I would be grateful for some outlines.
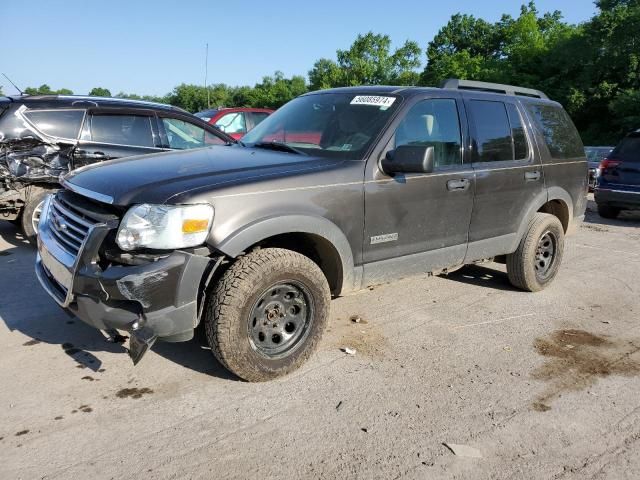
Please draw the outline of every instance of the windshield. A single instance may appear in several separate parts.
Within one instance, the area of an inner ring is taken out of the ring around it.
[[[400,99],[394,96],[363,95],[339,93],[326,93],[309,95],[296,98],[272,114],[242,138],[242,143],[249,147],[263,147],[269,143],[283,144],[303,153],[326,157],[350,159],[362,159],[372,143],[398,107]]]

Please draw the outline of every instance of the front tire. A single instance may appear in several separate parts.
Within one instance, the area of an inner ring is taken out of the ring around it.
[[[300,367],[315,351],[326,326],[330,305],[330,292],[327,280],[320,268],[306,256],[285,249],[269,248],[254,251],[238,259],[223,275],[215,286],[205,311],[205,329],[208,341],[215,356],[226,368],[246,381],[266,381],[289,373]]]
[[[24,236],[31,244],[36,245],[37,233],[38,224],[46,196],[55,192],[55,190],[36,186],[32,186],[30,190],[20,217],[19,216],[21,230]]]
[[[507,255],[507,271],[509,280],[512,285],[523,290],[534,292],[544,289],[556,276],[563,257],[564,247],[564,231],[561,223],[558,218],[550,214],[542,213],[536,213],[530,222],[527,231],[521,240],[517,249],[514,253]]]

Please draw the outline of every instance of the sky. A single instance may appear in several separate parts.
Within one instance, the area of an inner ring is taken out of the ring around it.
[[[367,1],[325,0],[318,2],[287,0],[224,2],[217,0],[157,0],[151,1],[123,0],[34,0],[26,1],[0,0],[0,50],[0,73],[6,73],[21,89],[46,83],[53,89],[68,88],[79,94],[86,94],[95,86],[107,87],[113,94],[121,91],[140,94],[164,95],[181,83],[205,84],[205,44],[209,44],[208,83],[226,83],[232,85],[252,85],[279,69],[287,76],[306,75],[316,60],[323,57],[335,58],[335,50],[348,48],[359,33],[370,31],[389,35],[396,47],[408,39],[417,41],[423,49],[453,14],[460,12],[496,22],[504,12],[517,17],[522,1],[485,2],[476,0],[442,1],[417,0]],[[597,10],[591,0],[539,0],[535,3],[540,12],[560,10],[567,22],[576,23],[588,20]],[[4,77],[0,77],[0,83],[5,94],[17,93]]]

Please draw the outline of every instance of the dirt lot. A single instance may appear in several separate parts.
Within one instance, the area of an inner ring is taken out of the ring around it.
[[[22,242],[11,224],[0,222],[0,448],[0,478],[292,478],[466,478],[529,479],[640,478],[640,215],[625,215],[619,220],[605,222],[590,211],[585,224],[568,242],[564,265],[551,288],[533,295],[511,289],[500,264],[467,267],[446,277],[416,277],[334,301],[330,326],[320,350],[304,368],[287,378],[264,384],[248,384],[229,376],[214,360],[201,335],[187,344],[159,344],[134,368],[120,345],[105,342],[104,335],[65,315],[40,289],[32,272],[34,251]],[[456,457],[444,442],[477,448],[482,458]],[[358,350],[354,357],[343,354],[339,348],[349,346]],[[352,315],[361,316],[360,324],[350,321]]]

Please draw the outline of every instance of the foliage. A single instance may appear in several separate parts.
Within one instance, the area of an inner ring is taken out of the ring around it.
[[[88,95],[90,96],[107,97],[111,97],[111,93],[109,89],[101,87],[94,87],[89,93]]]
[[[421,49],[415,41],[406,41],[403,46],[391,52],[391,40],[389,36],[369,32],[364,35],[359,35],[348,50],[340,50],[336,51],[337,61],[323,58],[317,61],[309,73],[310,86],[312,90],[343,86],[385,84],[406,85],[415,84],[419,77],[415,69],[420,66]]]
[[[48,84],[44,84],[39,87],[29,87],[25,88],[24,93],[31,95],[54,95],[58,94],[63,95],[72,95],[73,93],[71,90],[64,88],[57,90],[52,90]]]

